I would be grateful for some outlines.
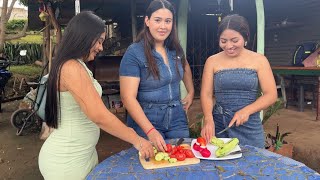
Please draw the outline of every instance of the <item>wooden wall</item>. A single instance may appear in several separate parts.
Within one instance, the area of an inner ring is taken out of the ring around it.
[[[312,41],[320,41],[320,0],[265,0],[266,32],[266,49],[265,54],[269,60],[272,65],[291,65],[292,56],[295,49],[297,45],[303,42]]]

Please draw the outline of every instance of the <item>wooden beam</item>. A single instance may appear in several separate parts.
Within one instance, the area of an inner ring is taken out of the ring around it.
[[[257,52],[264,55],[265,47],[265,22],[264,5],[263,0],[257,0],[255,1],[256,3],[257,21]]]
[[[131,0],[131,14],[132,30],[132,37],[133,43],[136,39],[137,33],[137,24],[136,17],[137,19],[136,14],[136,0]]]
[[[186,54],[187,44],[187,30],[188,16],[188,12],[189,0],[181,0],[179,1],[178,14],[178,32],[180,43],[183,49],[185,54]],[[183,82],[181,81],[180,85],[180,89],[181,99],[182,99],[187,95],[187,91],[185,86]]]

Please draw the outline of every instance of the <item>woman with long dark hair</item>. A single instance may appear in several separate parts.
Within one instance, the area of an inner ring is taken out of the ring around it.
[[[151,143],[138,135],[133,129],[129,128],[125,125],[107,109],[101,99],[102,89],[98,82],[94,79],[90,70],[86,67],[85,62],[94,60],[95,56],[103,50],[103,44],[106,34],[103,20],[91,12],[87,11],[80,13],[71,19],[65,31],[56,53],[55,58],[52,62],[51,69],[49,74],[46,104],[46,124],[54,129],[42,146],[39,156],[39,167],[41,172],[45,179],[84,179],[86,176],[98,162],[98,157],[95,147],[98,141],[100,133],[100,128],[109,133],[117,137],[134,145],[143,157],[150,157],[154,155],[153,149]]]
[[[174,8],[171,3],[166,0],[153,0],[150,4],[146,11],[144,22],[144,26],[135,43],[129,46],[121,62],[120,69],[120,88],[122,100],[129,114],[127,120],[128,125],[134,128],[139,135],[146,137],[161,151],[166,150],[166,144],[164,139],[169,138],[189,137],[188,124],[185,111],[189,108],[193,101],[194,91],[191,72],[190,68],[178,39],[176,25],[176,14]],[[188,92],[187,96],[180,102],[180,88],[179,84],[182,79]]]
[[[262,55],[247,49],[246,48],[250,36],[249,25],[247,21],[244,17],[235,14],[224,17],[220,23],[218,30],[219,45],[223,51],[208,58],[205,64],[202,77],[201,96],[201,103],[204,114],[204,126],[200,134],[208,141],[215,135],[220,138],[232,138],[237,137],[242,145],[249,145],[264,148],[264,133],[259,112],[272,104],[276,101],[277,95],[275,82],[270,65],[266,57]],[[232,127],[221,134],[215,134],[228,127]],[[260,85],[263,95],[257,98]],[[213,101],[213,95],[215,98],[215,105]]]

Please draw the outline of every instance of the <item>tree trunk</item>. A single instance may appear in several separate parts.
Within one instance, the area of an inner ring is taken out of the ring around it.
[[[12,10],[14,5],[17,0],[12,0],[12,1],[9,7],[8,6],[8,0],[3,0],[1,16],[0,25],[0,54],[2,54],[3,53],[4,45],[6,39],[5,38],[6,25],[11,15]]]
[[[56,31],[56,44],[57,46],[60,42],[62,35],[60,24],[58,23],[57,19],[56,19],[51,6],[49,4],[47,7],[47,11],[50,17],[51,23],[55,29]]]

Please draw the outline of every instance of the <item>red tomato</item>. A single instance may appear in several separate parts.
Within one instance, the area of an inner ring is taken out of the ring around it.
[[[179,153],[183,153],[184,155],[185,149],[181,149],[180,148]]]
[[[174,156],[176,156],[176,158],[178,161],[182,161],[186,159],[186,155],[182,153],[178,153]]]
[[[205,149],[201,151],[201,155],[206,158],[207,158],[211,156],[211,152],[207,149]]]
[[[198,136],[197,141],[200,145],[201,146],[206,146],[206,141],[203,137],[199,137]]]
[[[171,153],[172,154],[176,154],[178,150],[177,147],[173,147]]]
[[[199,151],[200,149],[200,145],[199,145],[196,143],[194,143],[193,148],[194,150]]]
[[[183,149],[183,147],[181,146],[177,146],[178,151],[179,150]]]
[[[195,157],[192,151],[193,150],[188,149],[186,151],[185,149],[185,154],[187,158],[191,158]]]
[[[172,151],[172,145],[170,144],[166,144],[167,150],[166,152],[169,153]]]
[[[172,158],[176,158],[176,155],[174,154],[170,154],[169,157]]]

